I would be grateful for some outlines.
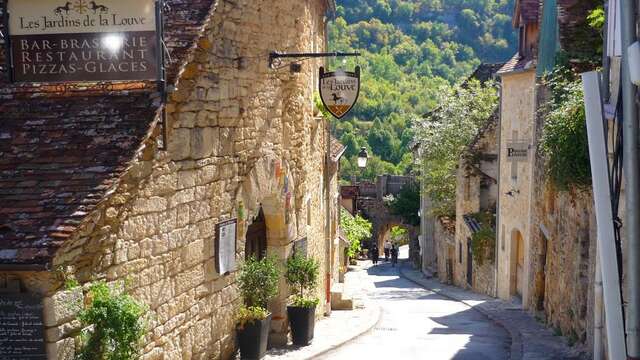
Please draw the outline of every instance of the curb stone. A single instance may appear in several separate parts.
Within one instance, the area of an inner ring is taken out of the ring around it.
[[[360,330],[355,334],[353,336],[338,343],[334,344],[327,348],[314,354],[302,359],[309,360],[326,354],[346,344],[351,342],[364,335],[370,332],[376,325],[380,323],[382,316],[381,308],[378,305],[373,306],[374,316],[370,317],[375,320],[367,323],[366,327],[360,331]]]

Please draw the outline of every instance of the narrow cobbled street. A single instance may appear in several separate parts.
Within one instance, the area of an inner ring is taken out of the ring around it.
[[[462,303],[448,299],[425,289],[401,276],[399,268],[383,261],[368,269],[366,278],[374,284],[368,295],[371,301],[382,308],[381,320],[372,330],[348,343],[324,355],[321,359],[357,359],[361,358],[376,359],[472,359],[476,360],[489,359],[508,359],[510,339],[506,331],[475,310]],[[406,248],[400,262],[406,257]]]

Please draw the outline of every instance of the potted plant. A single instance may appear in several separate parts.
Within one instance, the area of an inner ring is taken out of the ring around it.
[[[291,330],[293,343],[296,345],[308,345],[313,338],[314,334],[315,318],[315,311],[319,301],[318,298],[309,294],[316,286],[318,279],[319,265],[318,261],[313,258],[308,258],[299,254],[295,254],[287,260],[286,267],[285,278],[292,291],[291,305],[287,307],[288,316]]]
[[[268,302],[277,294],[279,273],[275,259],[267,257],[257,261],[253,256],[242,265],[237,281],[244,303],[237,315],[237,330],[241,359],[260,359],[265,356],[271,320],[271,315],[267,309]]]

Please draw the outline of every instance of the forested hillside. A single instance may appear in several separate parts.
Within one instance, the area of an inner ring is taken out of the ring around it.
[[[334,123],[334,133],[349,148],[341,166],[343,178],[348,179],[352,174],[372,178],[376,174],[390,173],[399,174],[407,172],[412,162],[408,147],[412,139],[411,120],[433,108],[437,93],[443,91],[443,87],[458,83],[472,72],[480,62],[500,62],[508,60],[515,52],[516,33],[511,24],[512,0],[338,0],[337,17],[330,26],[329,35],[331,51],[360,51],[363,55],[359,59],[337,60],[331,66],[343,65],[351,69],[357,63],[363,67],[361,98],[348,117]],[[369,148],[370,163],[362,175],[355,166],[355,156],[362,146]]]

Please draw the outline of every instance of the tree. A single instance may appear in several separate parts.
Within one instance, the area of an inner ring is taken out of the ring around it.
[[[371,237],[372,231],[372,223],[358,215],[352,216],[346,209],[341,209],[340,218],[340,225],[350,243],[347,254],[349,258],[353,258],[361,251],[361,242],[366,239]]]
[[[419,145],[421,168],[421,178],[426,192],[433,204],[434,215],[450,215],[455,213],[456,169],[460,155],[465,148],[472,140],[480,128],[497,109],[497,89],[491,84],[482,85],[477,81],[469,81],[466,85],[442,90],[438,101],[441,106],[427,117],[417,120],[415,126],[415,140]]]
[[[398,195],[389,205],[392,214],[401,216],[404,222],[410,225],[417,226],[420,224],[420,219],[418,215],[420,208],[420,190],[418,185],[414,183],[411,183],[404,186],[401,190]]]

